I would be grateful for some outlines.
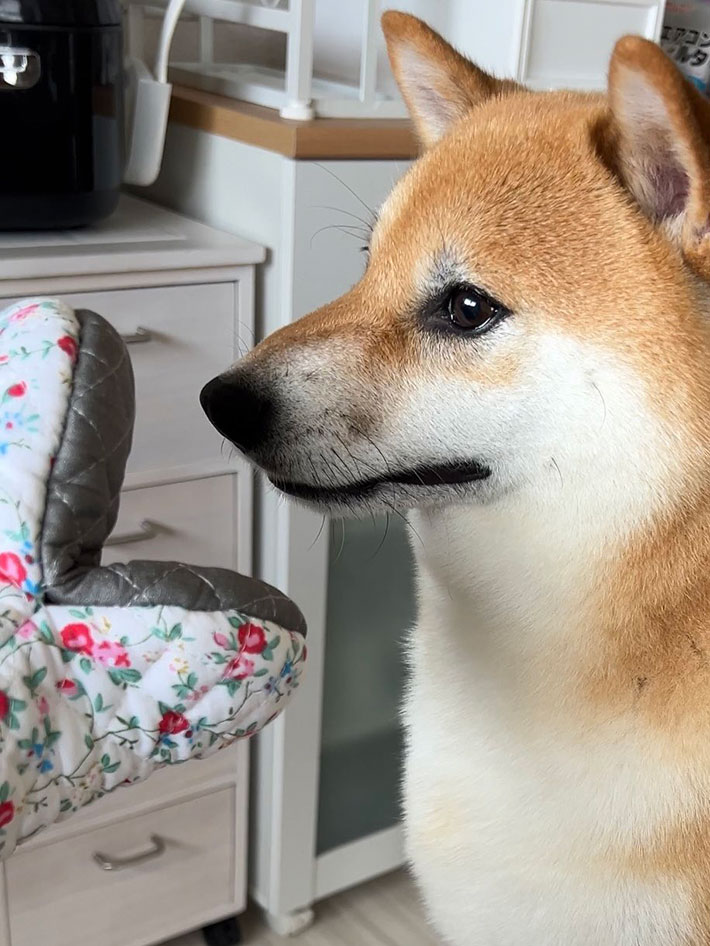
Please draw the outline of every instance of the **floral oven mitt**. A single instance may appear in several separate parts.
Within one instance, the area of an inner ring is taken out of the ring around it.
[[[139,562],[100,567],[102,545],[115,524],[134,418],[133,376],[124,343],[103,319],[50,300],[28,300],[0,313],[0,858],[9,855],[18,841],[122,784],[143,779],[160,766],[207,756],[240,737],[251,736],[282,710],[297,687],[306,652],[304,621],[296,606],[272,587],[222,569],[196,568],[176,563]]]

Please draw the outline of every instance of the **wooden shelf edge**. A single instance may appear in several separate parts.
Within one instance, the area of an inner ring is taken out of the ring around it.
[[[409,120],[383,119],[317,119],[307,122],[296,122],[283,119],[276,110],[177,85],[173,91],[169,121],[195,129],[266,149],[296,160],[331,159],[392,159],[411,160],[418,155],[418,145]]]

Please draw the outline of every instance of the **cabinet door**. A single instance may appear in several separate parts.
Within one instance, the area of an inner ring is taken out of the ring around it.
[[[394,517],[390,520],[334,522],[331,531],[326,620],[325,662],[317,844],[318,855],[397,825],[400,821],[400,792],[403,745],[399,714],[404,676],[403,650],[405,639],[415,620],[413,570],[404,520]]]
[[[402,530],[392,519],[389,536],[378,553],[385,522],[373,529],[370,521],[346,523],[344,549],[339,554],[341,522],[335,522],[332,543],[320,516],[265,489],[257,505],[259,575],[289,594],[301,607],[308,623],[309,682],[283,716],[257,738],[253,772],[251,885],[254,898],[277,918],[307,908],[318,898],[392,868],[402,861],[398,805],[401,737],[396,723],[403,671],[401,639],[414,611],[409,554]],[[276,270],[265,275],[272,302],[264,310],[262,327],[269,332],[338,296],[361,277],[364,262],[359,235],[330,227],[363,218],[367,227],[368,207],[379,207],[406,166],[404,161],[283,162],[283,200],[292,212],[293,228],[274,236]],[[386,758],[389,765],[371,783],[358,786],[346,773],[374,767],[370,751]],[[369,684],[377,695],[370,707]],[[382,835],[389,844],[383,856]]]
[[[626,34],[637,34],[656,40],[660,34],[664,5],[663,0],[528,0],[525,4],[519,72],[520,81],[535,87],[546,88],[559,87],[589,89],[605,88],[610,56],[616,40]]]

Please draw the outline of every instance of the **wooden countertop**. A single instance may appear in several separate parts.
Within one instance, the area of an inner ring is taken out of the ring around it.
[[[322,118],[301,122],[283,119],[276,110],[181,86],[174,87],[169,120],[186,126],[270,150],[295,159],[411,159],[418,155],[418,145],[409,121],[384,119],[338,119]]]

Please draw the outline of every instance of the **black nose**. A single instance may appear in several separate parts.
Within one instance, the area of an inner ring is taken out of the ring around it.
[[[253,452],[268,436],[273,414],[273,402],[269,396],[261,392],[251,383],[243,381],[237,377],[229,378],[218,376],[209,382],[201,391],[200,400],[202,407],[213,426],[225,437],[245,453]]]

